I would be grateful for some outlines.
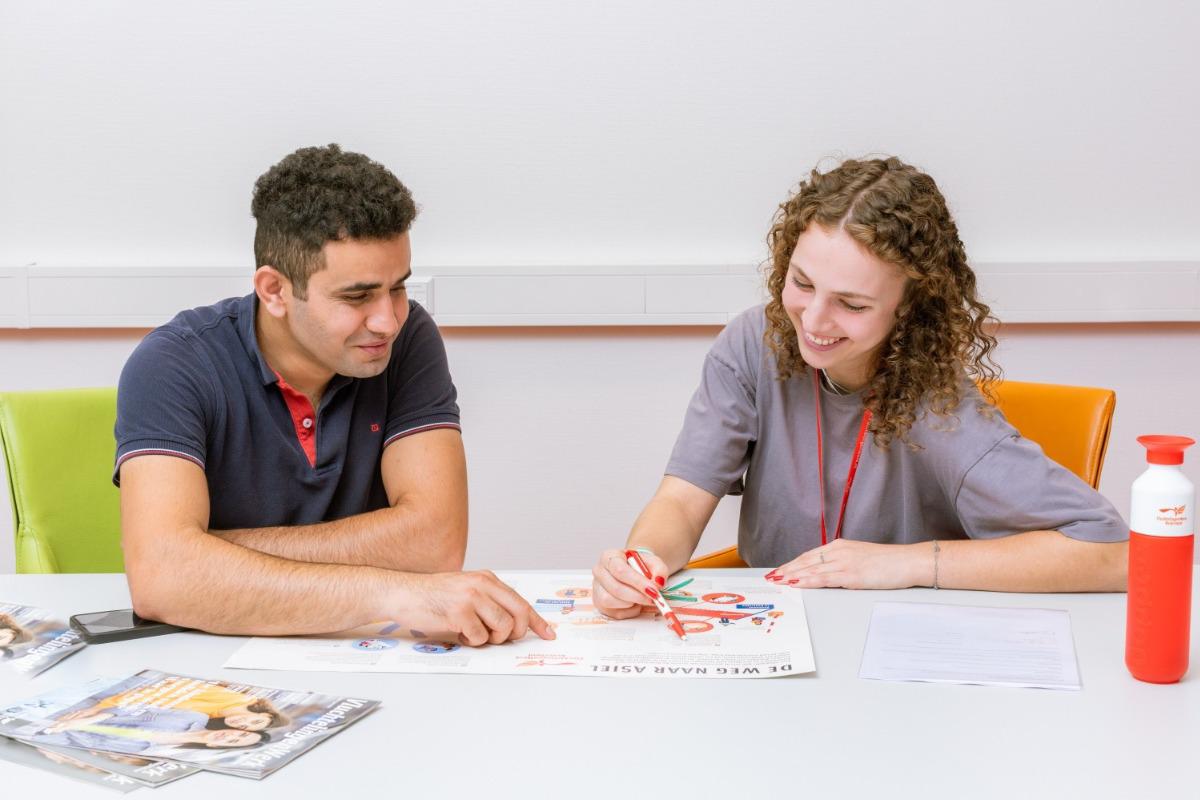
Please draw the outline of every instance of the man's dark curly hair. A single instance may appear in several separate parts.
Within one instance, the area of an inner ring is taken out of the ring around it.
[[[259,178],[255,185],[251,209],[257,223],[254,247],[257,266],[271,265],[285,275],[292,284],[295,296],[304,300],[309,277],[325,266],[321,250],[326,242],[347,239],[387,239],[408,232],[417,214],[417,208],[408,189],[385,167],[362,154],[343,151],[337,143],[323,147],[302,148],[288,155]]]

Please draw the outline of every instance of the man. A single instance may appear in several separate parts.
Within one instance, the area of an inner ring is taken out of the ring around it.
[[[467,534],[466,470],[456,400],[440,335],[429,314],[406,297],[405,282],[411,275],[410,227],[417,212],[410,193],[387,169],[362,155],[329,147],[298,149],[257,181],[251,210],[256,220],[254,294],[183,312],[142,340],[123,370],[119,386],[115,482],[120,486],[126,571],[135,609],[142,616],[217,633],[270,635],[330,632],[388,618],[421,632],[452,631],[470,646],[521,638],[529,630],[548,640],[554,631],[523,599],[488,572],[461,573]]]

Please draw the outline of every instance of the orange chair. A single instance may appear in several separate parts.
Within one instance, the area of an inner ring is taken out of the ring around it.
[[[996,404],[1010,423],[1026,438],[1040,445],[1046,456],[1068,469],[1094,488],[1098,488],[1115,408],[1115,392],[1107,389],[1011,381],[1002,381],[993,385]],[[736,545],[698,557],[688,564],[686,568],[730,568],[748,566],[740,557]]]

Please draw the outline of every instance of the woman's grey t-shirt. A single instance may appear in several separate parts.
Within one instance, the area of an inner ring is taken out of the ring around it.
[[[919,450],[895,440],[886,451],[872,444],[868,434],[845,516],[844,538],[883,543],[910,543],[934,539],[991,538],[1034,530],[1057,530],[1074,539],[1109,543],[1128,539],[1128,527],[1110,502],[1072,473],[1046,457],[1038,445],[1022,437],[995,408],[990,417],[978,411],[984,401],[972,384],[960,406],[948,418],[919,411],[908,438]],[[742,313],[725,328],[705,359],[701,383],[693,396],[666,471],[716,496],[742,493],[738,548],[743,559],[753,566],[777,566],[820,544],[820,501],[812,370],[778,381],[774,353],[764,344],[765,312],[761,305]],[[833,536],[849,464],[863,414],[861,393],[840,396],[822,388],[821,400],[825,466],[826,524],[829,537]]]

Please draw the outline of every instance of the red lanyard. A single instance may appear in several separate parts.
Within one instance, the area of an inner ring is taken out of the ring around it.
[[[814,394],[820,496],[820,529],[822,546],[827,543],[823,457],[823,444],[821,426],[821,391],[819,385],[821,379],[816,370],[812,370],[812,379]],[[841,538],[845,513],[858,466],[863,445],[871,417],[871,411],[865,408],[849,467],[837,522],[834,539]]]

